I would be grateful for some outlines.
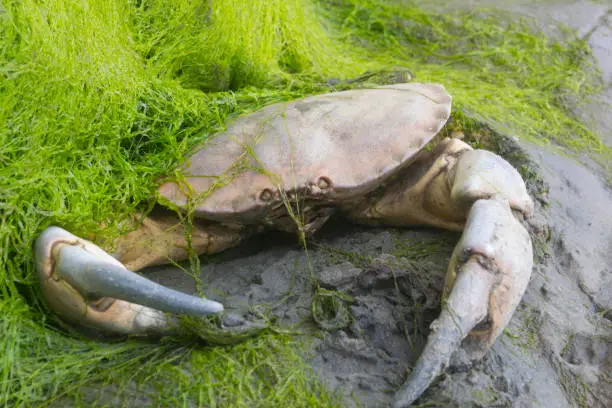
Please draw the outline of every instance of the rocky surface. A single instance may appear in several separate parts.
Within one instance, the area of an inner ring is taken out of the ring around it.
[[[240,313],[254,307],[270,315],[278,316],[281,324],[292,324],[307,332],[317,332],[310,363],[322,379],[344,395],[345,406],[386,407],[425,343],[429,325],[438,314],[442,284],[450,254],[459,234],[429,229],[408,230],[356,227],[340,220],[327,225],[304,252],[288,235],[269,234],[202,262],[201,278],[210,285],[207,294]],[[598,164],[579,162],[551,148],[538,147],[521,142],[520,148],[527,156],[533,173],[529,173],[538,201],[533,230],[537,260],[529,288],[508,328],[483,360],[473,364],[457,352],[449,369],[418,402],[424,406],[575,407],[612,407],[612,192]],[[589,42],[601,68],[605,85],[597,100],[580,112],[594,127],[598,127],[605,143],[612,146],[612,116],[609,104],[612,100],[612,9],[602,2],[570,1],[547,2],[537,5],[515,1],[509,8],[535,17],[544,29],[554,30],[554,19],[576,28]],[[189,292],[195,292],[195,281],[178,270],[166,267],[153,270],[148,275],[159,282]]]

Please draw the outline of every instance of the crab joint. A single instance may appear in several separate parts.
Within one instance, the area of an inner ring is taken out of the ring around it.
[[[472,207],[462,236],[452,255],[445,284],[448,295],[444,301],[440,316],[432,324],[428,341],[411,374],[396,396],[395,408],[410,406],[446,368],[452,356],[467,336],[468,340],[462,344],[471,359],[479,359],[487,352],[509,321],[527,286],[531,274],[533,259],[531,243],[528,232],[513,215],[507,200],[477,200]]]
[[[60,228],[52,227],[43,232],[36,243],[37,266],[45,298],[52,309],[72,322],[95,328],[99,328],[121,333],[148,332],[165,332],[169,322],[163,312],[200,316],[218,313],[224,309],[220,303],[185,294],[162,286],[126,269],[123,265],[92,243],[81,239]]]

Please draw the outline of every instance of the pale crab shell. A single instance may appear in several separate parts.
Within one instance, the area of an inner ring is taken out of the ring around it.
[[[160,196],[182,209],[187,207],[189,197],[203,196],[195,201],[195,216],[215,220],[255,220],[265,212],[266,208],[277,207],[284,197],[299,197],[335,203],[366,194],[406,165],[442,128],[450,116],[451,97],[440,84],[403,83],[372,89],[360,89],[314,96],[288,102],[277,103],[251,114],[239,118],[229,124],[227,130],[205,142],[180,169],[185,178],[163,184],[159,189]]]

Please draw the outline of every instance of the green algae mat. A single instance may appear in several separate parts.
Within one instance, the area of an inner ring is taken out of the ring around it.
[[[54,223],[82,236],[109,239],[129,229],[128,215],[137,208],[151,208],[153,190],[195,144],[221,130],[229,119],[273,102],[349,87],[374,85],[399,69],[421,82],[442,82],[454,97],[455,127],[469,126],[471,121],[484,122],[500,132],[541,143],[555,143],[571,148],[610,154],[597,137],[570,113],[599,88],[586,44],[569,31],[564,41],[554,41],[532,31],[533,24],[489,10],[457,12],[447,15],[426,11],[412,3],[365,0],[216,0],[210,1],[166,0],[2,0],[0,11],[0,311],[0,406],[25,407],[57,405],[122,405],[135,401],[154,406],[336,406],[342,402],[321,385],[302,359],[308,347],[290,334],[267,333],[233,346],[214,347],[166,339],[155,343],[138,339],[116,342],[88,340],[49,315],[37,293],[32,246],[39,231]]]

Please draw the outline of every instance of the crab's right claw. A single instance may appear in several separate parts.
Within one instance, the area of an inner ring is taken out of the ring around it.
[[[426,345],[407,381],[396,395],[395,408],[409,407],[446,368],[452,355],[462,344],[471,359],[482,358],[509,321],[529,282],[533,261],[531,240],[527,231],[513,214],[509,202],[504,199],[481,199],[473,204],[462,236],[452,255],[445,284],[445,298],[440,316],[431,326],[431,331]]]
[[[223,312],[223,307],[220,303],[181,293],[153,282],[127,269],[119,262],[93,243],[82,239],[58,227],[48,227],[36,241],[36,262],[43,295],[50,308],[61,317],[74,324],[115,333],[129,334],[168,333],[175,327],[164,312],[200,316]]]

